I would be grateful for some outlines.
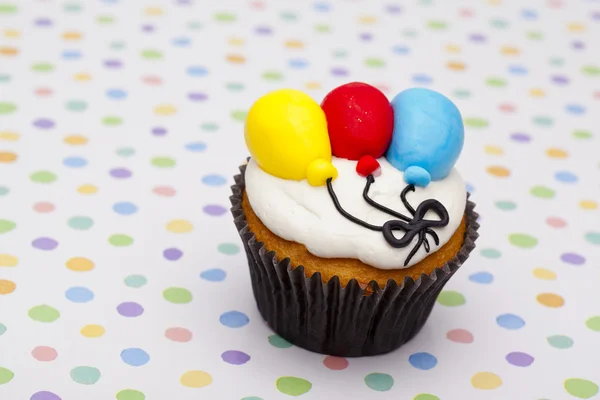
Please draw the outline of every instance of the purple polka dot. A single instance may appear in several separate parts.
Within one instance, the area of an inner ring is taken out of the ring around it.
[[[182,251],[176,248],[169,248],[163,251],[163,255],[167,260],[174,261],[178,260],[182,257],[183,253]]]
[[[398,14],[402,12],[402,7],[398,5],[394,4],[389,4],[391,5],[387,5],[386,8],[387,13],[394,14]]]
[[[486,39],[485,35],[479,33],[469,34],[469,40],[473,42],[479,43],[483,43],[486,42],[487,39]]]
[[[152,134],[156,136],[165,136],[168,131],[164,128],[160,127],[156,127],[151,130]]]
[[[110,60],[105,60],[104,63],[105,67],[114,69],[118,69],[122,67],[123,65],[121,61],[116,59],[108,59]]]
[[[592,12],[591,17],[593,20],[600,21],[600,11],[594,11],[596,12]]]
[[[509,137],[513,140],[517,142],[523,143],[527,143],[531,141],[531,137],[528,135],[524,133],[514,133]]]
[[[115,168],[110,170],[110,175],[115,178],[120,179],[125,179],[130,177],[132,176],[132,172],[125,168]]]
[[[520,352],[511,352],[506,356],[506,360],[512,365],[522,367],[526,367],[532,364],[534,360],[534,358],[528,354]]]
[[[54,250],[58,245],[58,242],[51,238],[43,237],[35,239],[32,243],[32,246],[35,248],[46,251]]]
[[[177,4],[182,5],[189,5],[193,4],[191,0],[178,0],[177,3]]]
[[[143,307],[139,304],[134,302],[126,302],[122,303],[117,306],[117,310],[120,315],[127,317],[136,317],[141,315],[144,311]]]
[[[361,33],[359,36],[360,40],[365,41],[371,41],[373,39],[373,35],[370,33],[368,33],[364,32],[366,33]]]
[[[55,124],[52,120],[44,118],[36,119],[33,123],[34,126],[41,129],[49,129],[54,128]]]
[[[259,26],[255,28],[255,33],[261,35],[268,35],[272,34],[272,30],[270,27],[266,26]]]
[[[583,265],[585,262],[585,258],[582,256],[578,254],[572,253],[565,253],[561,255],[561,260],[566,263],[576,265]]]
[[[142,26],[142,31],[147,32],[149,33],[154,31],[155,30],[154,26],[147,24],[143,25]]]
[[[57,395],[51,392],[47,391],[41,391],[34,393],[30,398],[30,400],[61,400],[61,398]]]
[[[36,26],[46,27],[54,25],[50,19],[46,18],[39,18],[34,21],[34,22]]]
[[[553,75],[551,78],[552,82],[558,85],[566,85],[570,82],[569,81],[568,77],[561,75]]]
[[[188,94],[188,98],[192,101],[204,101],[208,99],[208,97],[205,93],[199,92],[191,92]]]
[[[335,76],[347,76],[349,73],[347,69],[340,67],[335,67],[331,69],[331,73]]]
[[[203,208],[204,212],[209,215],[215,216],[219,216],[224,214],[227,210],[223,207],[219,205],[208,205]]]
[[[585,43],[579,40],[576,40],[572,42],[572,47],[577,50],[581,50],[585,48]]]
[[[229,350],[222,353],[221,358],[227,363],[235,365],[240,365],[244,364],[249,361],[251,357],[247,354],[243,352],[235,350]]]

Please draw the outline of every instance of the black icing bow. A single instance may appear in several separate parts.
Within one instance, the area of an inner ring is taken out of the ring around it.
[[[393,248],[403,248],[407,246],[418,236],[417,242],[405,260],[405,267],[423,244],[427,253],[431,250],[426,234],[430,234],[436,245],[439,245],[439,237],[432,228],[437,228],[447,226],[449,222],[449,216],[445,206],[435,199],[428,199],[420,203],[415,211],[406,198],[406,194],[410,191],[415,192],[415,185],[409,184],[403,189],[400,195],[403,204],[412,216],[411,218],[404,215],[380,204],[368,196],[371,185],[376,181],[372,174],[367,176],[367,182],[363,192],[363,197],[368,204],[379,210],[397,218],[386,222],[382,226],[372,225],[350,214],[343,209],[334,191],[331,177],[327,181],[327,187],[331,198],[338,212],[347,219],[370,230],[382,232],[384,238]],[[431,210],[438,216],[440,220],[432,220],[423,218]],[[401,231],[405,233],[399,239],[394,235],[394,231]]]

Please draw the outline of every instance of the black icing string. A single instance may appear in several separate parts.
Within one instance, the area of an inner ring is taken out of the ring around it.
[[[398,219],[388,221],[381,226],[372,225],[352,215],[343,209],[334,191],[331,178],[327,179],[327,185],[328,191],[336,208],[341,215],[352,222],[370,230],[382,232],[383,237],[389,245],[395,248],[403,248],[407,246],[418,236],[417,242],[405,260],[405,267],[422,245],[429,254],[430,248],[426,235],[431,235],[436,245],[439,245],[439,237],[432,228],[448,226],[449,216],[445,206],[435,199],[428,199],[420,203],[415,211],[406,198],[407,193],[415,190],[414,184],[407,185],[400,194],[401,201],[412,216],[411,218],[378,203],[369,197],[369,190],[375,179],[373,175],[369,175],[363,193],[363,198],[369,205]],[[438,216],[439,220],[423,219],[430,210]],[[395,237],[394,231],[404,231],[403,237],[399,238]]]

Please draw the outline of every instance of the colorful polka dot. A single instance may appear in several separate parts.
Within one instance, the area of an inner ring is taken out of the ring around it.
[[[222,314],[219,319],[221,324],[227,327],[232,328],[239,328],[244,326],[249,323],[249,319],[246,314],[238,311],[229,311]]]
[[[269,344],[270,343],[273,347],[280,348],[289,348],[293,346],[292,344],[280,336],[278,335],[272,335],[268,337]]]
[[[142,275],[130,275],[124,279],[124,282],[126,286],[133,288],[140,288],[146,285],[147,281],[146,277]]]
[[[437,364],[437,358],[429,353],[425,352],[418,352],[420,353],[415,353],[409,356],[409,363],[415,368],[422,370],[428,370],[434,368]]]
[[[119,391],[116,395],[116,399],[119,400],[145,400],[146,396],[141,392],[137,390],[131,389],[126,389]]]
[[[484,390],[491,390],[496,389],[502,385],[502,381],[499,376],[491,372],[478,372],[472,376],[471,380],[471,384],[474,388]]]
[[[600,332],[600,316],[594,316],[589,318],[588,318],[585,323],[587,327],[593,331]]]
[[[197,370],[192,370],[184,373],[180,378],[180,383],[184,386],[190,388],[201,388],[206,386],[212,383],[212,377],[207,373],[203,371]]]
[[[98,382],[101,376],[100,370],[94,367],[86,366],[79,366],[72,369],[70,373],[71,378],[74,382],[85,385],[92,385]]]
[[[444,290],[438,295],[437,301],[438,303],[445,306],[459,306],[465,304],[466,300],[464,296],[460,293],[456,291]]]
[[[136,367],[142,366],[148,363],[151,357],[143,350],[139,348],[129,348],[123,350],[120,355],[121,359],[125,364]]]
[[[87,338],[97,338],[103,336],[105,332],[105,328],[100,325],[92,324],[83,327],[80,331],[81,335]]]
[[[225,280],[227,274],[224,270],[220,269],[216,268],[218,269],[211,269],[203,271],[200,275],[201,278],[207,281],[214,282],[220,282],[224,280]]]
[[[497,324],[501,327],[510,330],[516,330],[520,329],[525,325],[525,321],[520,317],[516,315],[512,314],[501,314],[496,319]]]
[[[89,289],[84,287],[70,287],[65,293],[65,297],[69,300],[74,303],[85,303],[93,300],[94,296],[93,292]]]
[[[591,381],[585,379],[575,378],[569,378],[564,381],[564,388],[568,394],[577,398],[583,399],[587,399],[592,397],[596,395],[599,391],[599,386],[595,383]]]
[[[533,270],[533,274],[536,278],[544,280],[556,280],[557,276],[555,272],[551,270],[544,268],[536,268]]]
[[[125,317],[137,317],[143,314],[144,308],[140,304],[133,302],[125,302],[117,305],[117,312],[121,315]]]
[[[172,328],[168,328],[165,332],[165,337],[172,341],[177,342],[185,343],[190,341],[194,337],[191,331],[185,328],[177,327]]]
[[[58,357],[58,353],[54,348],[46,346],[38,346],[33,349],[31,353],[34,358],[39,361],[46,362],[54,361]]]
[[[568,264],[575,265],[579,266],[585,264],[585,258],[581,255],[574,253],[565,253],[561,255],[560,259],[564,262]]]
[[[574,343],[573,339],[567,336],[563,335],[554,335],[546,338],[548,343],[551,346],[558,349],[567,349],[572,347]]]
[[[193,297],[190,291],[184,288],[175,287],[171,287],[164,290],[163,293],[163,297],[168,301],[172,303],[179,304],[183,304],[191,302]]]
[[[526,353],[520,352],[511,352],[505,356],[508,363],[514,366],[523,367],[527,367],[531,365],[534,361],[534,357]]]
[[[508,238],[510,243],[515,246],[521,248],[525,249],[529,249],[535,247],[538,243],[538,239],[530,235],[526,234],[518,233],[513,233],[515,234],[510,234]]]
[[[109,243],[114,246],[117,247],[126,247],[132,245],[134,242],[133,238],[127,235],[123,234],[114,234],[108,238]]]
[[[40,322],[48,323],[56,321],[60,316],[60,314],[58,310],[50,306],[46,305],[39,305],[33,307],[29,309],[28,314],[31,319],[35,321]]]
[[[347,359],[343,357],[327,356],[323,359],[323,363],[326,368],[337,371],[346,369],[348,367],[349,363]]]
[[[236,350],[229,350],[222,353],[221,356],[222,360],[227,363],[233,365],[241,365],[245,364],[250,361],[251,357],[247,354],[243,352]]]
[[[0,385],[3,385],[8,383],[12,380],[14,376],[14,372],[6,368],[2,367],[0,367]]]
[[[371,389],[377,391],[388,391],[393,387],[394,383],[394,379],[389,374],[381,373],[372,373],[365,376],[364,381],[367,386]]]
[[[179,220],[172,220],[167,223],[166,227],[167,231],[174,233],[186,233],[190,232],[194,229],[193,224],[186,220],[177,219]]]
[[[447,332],[446,335],[447,339],[448,339],[453,342],[458,343],[468,344],[473,342],[474,340],[472,333],[466,330],[462,329],[455,329]]]

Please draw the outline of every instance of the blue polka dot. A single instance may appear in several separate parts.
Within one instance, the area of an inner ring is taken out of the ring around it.
[[[87,161],[83,158],[79,157],[68,157],[63,160],[63,164],[68,167],[76,168],[80,168],[85,166],[87,165]]]
[[[118,202],[113,205],[113,210],[117,213],[121,215],[131,215],[137,212],[138,208],[136,205],[130,202]]]
[[[578,115],[584,114],[586,111],[586,109],[582,106],[578,104],[569,104],[565,106],[565,110],[569,113],[573,114]]]
[[[76,50],[66,50],[62,52],[61,57],[66,60],[76,60],[81,58],[82,57],[82,53],[80,51]]]
[[[429,84],[433,82],[433,79],[429,76],[425,74],[414,74],[412,78],[413,83],[419,84],[423,84],[425,85]]]
[[[202,182],[207,185],[212,186],[221,186],[225,184],[226,184],[227,180],[226,178],[220,175],[213,174],[211,175],[207,175],[202,178]]]
[[[219,282],[223,281],[226,277],[226,273],[224,270],[220,269],[216,268],[218,269],[212,269],[203,271],[200,275],[201,278],[208,281],[215,282]]]
[[[524,19],[533,20],[537,19],[538,15],[537,11],[530,9],[525,9],[521,11],[521,15]]]
[[[518,65],[511,65],[510,67],[509,65],[508,71],[509,73],[514,75],[523,76],[528,74],[528,71],[526,67]]]
[[[177,37],[172,40],[172,45],[176,47],[186,47],[190,45],[191,43],[191,39],[187,37]]]
[[[318,2],[314,4],[313,7],[315,10],[316,11],[322,12],[326,12],[330,11],[330,6],[328,3],[322,2]]]
[[[525,325],[525,321],[517,315],[511,314],[502,314],[496,318],[496,321],[499,326],[511,330],[516,330],[521,328]]]
[[[237,328],[245,326],[249,323],[249,319],[244,313],[237,311],[228,311],[230,312],[223,313],[220,317],[220,322],[225,326],[232,328]]]
[[[578,179],[576,175],[570,172],[566,171],[560,171],[555,174],[555,177],[558,181],[566,183],[572,183],[577,182]]]
[[[148,362],[150,358],[148,354],[143,350],[139,348],[129,348],[122,351],[120,356],[121,356],[122,361],[131,366],[135,366],[136,367],[144,365]]]
[[[470,275],[469,278],[472,282],[483,284],[489,284],[493,282],[494,278],[492,274],[488,272],[479,272]]]
[[[303,59],[290,59],[288,63],[291,68],[299,69],[303,69],[307,67],[308,67],[309,64],[307,60]]]
[[[123,99],[127,97],[127,92],[123,90],[119,89],[110,89],[106,91],[106,96],[112,99],[118,100]]]
[[[421,352],[419,353],[415,353],[410,356],[409,359],[410,364],[414,367],[421,370],[428,370],[433,368],[437,365],[437,361],[436,357],[426,352]]]
[[[83,287],[70,287],[65,293],[66,298],[71,301],[75,303],[85,303],[93,300],[94,296],[93,292],[87,288]]]
[[[194,142],[186,144],[185,148],[190,151],[197,152],[201,152],[205,150],[206,150],[206,144],[202,142]]]
[[[394,53],[402,55],[405,55],[410,53],[410,51],[409,47],[402,45],[396,45],[392,49]]]
[[[207,75],[208,73],[207,69],[205,67],[199,66],[189,66],[187,70],[188,75],[197,77],[201,77]]]

